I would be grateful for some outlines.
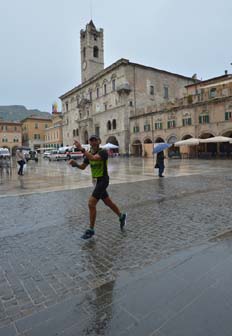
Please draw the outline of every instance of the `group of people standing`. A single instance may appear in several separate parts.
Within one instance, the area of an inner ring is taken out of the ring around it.
[[[18,173],[18,175],[24,175],[23,172],[24,165],[26,164],[26,158],[22,148],[18,148],[16,151],[16,161],[19,166]],[[9,175],[11,172],[11,163],[10,156],[2,155],[0,155],[0,169],[1,175],[4,169],[5,169],[7,174]]]
[[[9,175],[11,171],[10,168],[10,159],[8,157],[1,155],[0,156],[0,173],[2,176],[4,169],[8,175]]]

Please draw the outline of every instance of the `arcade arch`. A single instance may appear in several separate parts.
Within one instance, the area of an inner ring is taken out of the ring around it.
[[[106,143],[109,143],[119,146],[119,144],[117,138],[115,136],[111,136],[107,138]]]
[[[150,138],[146,138],[144,141],[144,144],[152,144],[152,140]]]
[[[224,131],[222,134],[222,136],[229,137],[231,137],[232,139],[232,130],[226,130],[228,131]]]
[[[145,138],[144,141],[144,145],[143,143],[144,149],[144,156],[148,157],[152,157],[153,153],[153,144],[151,139],[149,138]]]
[[[193,136],[189,134],[185,135],[180,139],[182,140],[186,140],[192,138],[193,138]]]
[[[155,141],[155,143],[160,143],[165,142],[163,138],[159,137],[157,137]]]
[[[138,157],[139,155],[139,157],[142,156],[142,144],[140,140],[134,140],[132,144],[132,152],[131,154]]]
[[[172,146],[167,149],[168,155],[170,157],[175,156],[179,156],[179,149],[178,147],[174,147],[174,143],[177,142],[177,138],[176,135],[172,135],[167,139],[167,143],[172,144]]]
[[[229,157],[231,154],[232,156],[232,143],[220,143],[219,148],[221,154],[222,152],[225,156],[225,154]],[[232,130],[228,130],[224,132],[223,131],[222,136],[229,137],[230,137],[232,141]]]
[[[209,155],[210,156],[216,156],[218,149],[217,151],[218,144],[216,143],[200,143],[198,146],[198,156],[201,157],[202,155],[205,156]],[[214,134],[207,132],[203,133],[202,133],[199,138],[201,139],[205,139],[210,138],[215,136]],[[206,154],[207,153],[209,154]]]
[[[167,140],[167,143],[171,144],[175,144],[173,143],[177,142],[177,137],[175,135],[171,135]]]
[[[192,146],[188,145],[185,146],[178,147],[174,147],[175,149],[175,153],[179,155],[180,157],[185,158],[193,158],[197,157],[197,146],[195,145]],[[181,140],[187,140],[195,137],[190,134],[186,134],[182,136]]]

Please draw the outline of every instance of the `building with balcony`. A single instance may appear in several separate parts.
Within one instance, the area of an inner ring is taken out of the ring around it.
[[[135,154],[139,155],[146,151],[150,156],[152,152],[152,143],[163,141],[170,143],[174,143],[179,140],[184,140],[192,137],[205,139],[211,137],[220,135],[232,138],[232,75],[225,72],[224,75],[206,80],[193,83],[186,86],[186,90],[182,98],[178,99],[172,103],[168,102],[164,106],[145,115],[136,115],[130,117],[130,129],[132,144]],[[187,154],[191,151],[201,153],[219,153],[232,152],[232,145],[229,143],[213,144],[201,144],[197,147],[180,148],[180,151]]]

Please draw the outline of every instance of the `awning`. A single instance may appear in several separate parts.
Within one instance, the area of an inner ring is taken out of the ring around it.
[[[227,142],[231,142],[232,140],[232,138],[221,136],[216,136],[214,137],[213,137],[205,139],[200,139],[200,143],[214,143]]]
[[[200,139],[194,138],[190,138],[188,139],[179,141],[174,144],[174,146],[189,146],[198,145],[200,143]]]

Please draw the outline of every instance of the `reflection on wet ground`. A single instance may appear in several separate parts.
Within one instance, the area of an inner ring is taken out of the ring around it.
[[[227,291],[231,286],[231,246],[208,250],[208,240],[231,229],[232,217],[231,210],[232,194],[231,161],[170,160],[166,162],[165,179],[159,179],[153,167],[155,163],[150,159],[115,159],[110,160],[109,167],[111,177],[110,194],[119,207],[128,213],[128,224],[125,233],[120,232],[118,218],[100,202],[97,211],[96,235],[92,241],[84,242],[79,238],[88,224],[87,200],[92,189],[89,171],[84,172],[70,167],[64,162],[29,162],[23,177],[17,177],[14,166],[12,176],[2,175],[0,185],[0,335],[8,336],[63,335],[63,336],[128,335],[159,336],[163,334],[151,332],[164,325],[164,336],[180,336],[179,319],[174,326],[172,322],[176,314],[178,305],[180,314],[195,301],[202,289],[209,292],[212,299],[212,287],[220,284],[220,273],[214,265],[220,261],[222,267],[227,257],[226,269],[222,268],[228,282]],[[186,325],[184,336],[191,335]],[[188,323],[197,324],[193,319],[187,319]],[[170,332],[167,331],[166,321],[170,323]],[[203,283],[195,281],[198,274]],[[178,330],[179,334],[173,334],[173,330]],[[197,305],[196,311],[202,311]],[[228,237],[227,233],[220,237]]]
[[[92,186],[89,168],[83,171],[70,167],[65,161],[55,162],[50,162],[42,158],[38,162],[30,161],[26,166],[24,176],[18,176],[15,161],[13,164],[12,174],[8,175],[4,174],[0,176],[0,197],[12,195],[27,194],[38,192],[42,192],[74,189]],[[109,171],[111,180],[111,184],[124,183],[149,180],[157,177],[157,170],[154,169],[154,159],[132,158],[113,158],[109,160]],[[193,175],[197,174],[206,175],[230,171],[232,164],[232,160],[172,160],[170,159],[165,162],[166,167],[164,175],[168,178],[172,177]]]

